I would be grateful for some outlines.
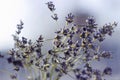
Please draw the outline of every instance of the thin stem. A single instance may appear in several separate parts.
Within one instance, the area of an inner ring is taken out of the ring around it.
[[[51,41],[55,39],[53,38],[44,40],[45,41]]]
[[[52,67],[50,76],[50,80],[52,80],[52,78],[53,72],[55,68],[57,65],[56,64],[52,64]]]

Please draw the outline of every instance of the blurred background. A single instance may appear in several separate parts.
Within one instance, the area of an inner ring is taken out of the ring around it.
[[[30,39],[32,39],[34,40],[38,38],[41,33],[45,39],[53,38],[55,34],[53,33],[61,27],[64,27],[65,23],[65,17],[68,13],[72,12],[76,17],[75,18],[76,23],[84,23],[86,18],[89,16],[94,16],[96,20],[96,22],[100,27],[105,24],[110,22],[111,23],[115,21],[118,22],[118,26],[119,27],[115,28],[115,32],[113,33],[112,37],[107,37],[105,41],[102,44],[103,49],[106,50],[111,50],[113,53],[113,59],[111,60],[106,60],[102,62],[97,65],[94,65],[100,68],[107,66],[111,66],[113,69],[113,73],[109,78],[108,80],[118,80],[120,79],[119,74],[120,76],[120,53],[119,55],[120,49],[119,50],[120,46],[120,23],[120,0],[0,0],[0,50],[2,53],[6,53],[7,51],[13,47],[14,43],[12,36],[12,34],[14,34],[16,29],[16,25],[20,23],[19,22],[21,19],[24,23],[24,28],[22,31],[21,36],[24,36]],[[49,10],[45,4],[45,3],[49,1],[53,1],[54,5],[55,3],[56,10],[55,12],[57,13],[59,18],[58,23],[57,25],[56,22],[52,20],[51,16],[52,14]],[[0,69],[7,69],[11,68],[5,63],[5,61],[0,59]],[[6,76],[5,73],[0,72],[0,80],[10,80],[9,75],[8,77],[4,77]],[[68,79],[68,77],[64,77],[64,79]],[[21,73],[23,72],[19,73],[22,75]]]

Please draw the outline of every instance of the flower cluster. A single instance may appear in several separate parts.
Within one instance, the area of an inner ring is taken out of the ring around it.
[[[9,63],[13,63],[14,66],[18,68],[22,67],[26,67],[24,66],[29,64],[29,66],[37,63],[34,62],[35,59],[36,61],[43,56],[41,52],[41,50],[43,39],[42,35],[40,35],[40,36],[36,41],[34,44],[31,40],[26,39],[28,38],[22,37],[23,38],[19,39],[19,34],[16,34],[14,35],[13,36],[15,43],[14,47],[15,45],[15,47],[10,50],[9,51],[9,55],[10,55],[7,60],[8,60]],[[19,30],[18,26],[17,29]],[[21,27],[22,27],[22,26],[20,23]]]
[[[58,19],[58,17],[56,13],[54,13],[56,9],[55,10],[55,6],[52,1],[50,1],[46,3],[50,11],[52,11],[53,15],[51,15],[52,18],[57,21]]]
[[[93,74],[95,76],[95,80],[102,80],[103,76],[103,74],[110,75],[111,75],[112,69],[109,67],[104,69],[106,70],[102,71],[101,71],[97,69],[93,69],[95,68],[89,64],[94,60],[100,61],[102,59],[100,58],[105,58],[110,59],[112,56],[110,51],[100,51],[100,46],[101,42],[103,42],[107,34],[108,36],[111,31],[111,35],[114,29],[115,24],[110,24],[113,26],[106,26],[105,24],[106,27],[98,28],[93,17],[87,19],[86,21],[86,25],[78,27],[80,26],[76,25],[78,24],[68,25],[69,24],[73,22],[73,17],[71,19],[70,15],[72,15],[73,14],[68,14],[69,16],[66,20],[68,23],[64,28],[55,32],[56,34],[56,35],[53,41],[54,45],[54,48],[50,51],[52,51],[51,55],[56,54],[58,56],[56,64],[57,64],[57,68],[59,65],[64,72],[63,73],[67,75],[70,72],[74,72],[76,77],[76,80],[89,80],[93,78]],[[80,68],[79,70],[79,66],[82,66],[80,65],[84,65],[84,68]],[[104,28],[106,29],[104,33],[102,31]],[[71,20],[72,22],[70,22],[67,20]],[[107,30],[106,28],[107,27]]]
[[[49,9],[51,10],[49,11],[54,11],[55,10],[55,6],[52,1],[45,3],[47,4]]]
[[[100,51],[100,45],[104,40],[107,34],[111,36],[114,31],[114,27],[118,24],[114,22],[113,24],[107,24],[100,28],[99,27],[98,28],[95,20],[93,17],[89,17],[86,21],[86,24],[81,26],[76,24],[74,24],[74,20],[75,16],[71,13],[69,13],[65,18],[67,25],[65,25],[65,27],[55,32],[56,36],[54,37],[52,41],[53,43],[53,47],[49,50],[46,52],[42,52],[42,47],[45,40],[41,34],[38,39],[34,42],[33,43],[31,39],[27,39],[26,37],[19,37],[20,34],[24,24],[21,20],[20,22],[21,23],[17,25],[17,30],[15,34],[14,33],[13,38],[15,42],[14,49],[13,47],[10,51],[9,49],[9,56],[7,59],[8,63],[9,63],[13,64],[14,68],[15,71],[19,71],[21,67],[22,68],[25,70],[26,70],[30,71],[29,69],[33,69],[31,70],[30,75],[32,76],[27,76],[27,80],[60,80],[63,75],[67,75],[75,80],[92,80],[90,79],[97,80],[104,80],[103,77],[105,75],[111,75],[112,71],[113,70],[109,67],[106,67],[103,71],[96,69],[91,65],[92,61],[99,61],[104,58],[110,59],[112,56],[110,51]],[[55,4],[54,6],[53,2],[49,2],[47,3],[46,3],[48,7],[53,13],[53,15],[51,16],[56,22],[58,19],[58,17],[56,13],[54,13],[55,9]],[[13,75],[11,76],[14,80],[15,79],[18,77]],[[36,73],[37,71],[37,75],[31,75],[32,73]],[[69,74],[71,73],[72,71],[74,75]],[[3,57],[1,54],[0,57]]]

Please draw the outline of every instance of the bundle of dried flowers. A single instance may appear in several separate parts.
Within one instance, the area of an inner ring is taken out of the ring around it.
[[[89,17],[86,21],[86,25],[81,26],[76,24],[74,24],[74,20],[75,16],[71,13],[69,13],[65,18],[65,19],[67,23],[65,27],[55,32],[56,35],[54,39],[53,40],[52,39],[54,47],[47,51],[47,53],[42,53],[42,49],[41,49],[45,40],[40,34],[40,37],[35,41],[37,42],[33,42],[24,37],[20,38],[19,36],[23,27],[24,23],[21,21],[20,20],[20,24],[17,25],[17,30],[15,34],[14,33],[13,38],[15,42],[15,46],[9,52],[9,57],[7,58],[8,62],[13,64],[14,66],[14,70],[17,71],[19,71],[21,67],[22,68],[26,71],[30,71],[30,75],[28,77],[27,75],[27,80],[60,80],[63,75],[67,75],[74,79],[75,80],[105,80],[104,77],[104,75],[111,75],[112,71],[113,70],[109,67],[107,67],[102,71],[94,68],[91,64],[94,61],[99,61],[103,58],[105,58],[109,59],[113,56],[110,55],[113,54],[109,51],[100,51],[100,45],[104,40],[106,36],[107,35],[111,36],[114,31],[114,27],[117,26],[117,23],[109,24],[105,25],[102,27],[100,28],[96,26],[99,26],[95,23],[95,19],[93,17]],[[54,6],[53,2],[49,2],[47,3],[46,3],[48,7],[53,14],[51,17],[56,21],[58,20],[58,17],[56,13],[55,12],[55,4]],[[17,76],[13,75],[11,75],[12,80],[13,79],[17,79]],[[32,75],[32,73],[38,74],[36,75]],[[77,40],[74,38],[79,37]],[[0,57],[3,57],[1,54]],[[73,74],[75,75],[70,75]]]

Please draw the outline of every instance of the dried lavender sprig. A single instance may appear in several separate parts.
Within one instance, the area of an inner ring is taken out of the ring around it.
[[[58,80],[64,75],[62,74],[69,75],[69,72],[73,71],[74,68],[78,67],[77,62],[81,61],[80,65],[78,66],[85,65],[84,68],[78,71],[77,74],[75,72],[76,80],[84,79],[87,80],[91,79],[91,76],[96,75],[96,79],[101,80],[102,78],[101,74],[103,73],[101,71],[97,70],[95,70],[88,64],[92,61],[102,57],[105,58],[109,58],[111,57],[109,53],[110,52],[106,52],[100,53],[100,48],[98,43],[100,43],[105,40],[106,35],[112,35],[114,29],[113,25],[114,26],[118,25],[115,23],[103,26],[103,27],[99,29],[97,26],[93,17],[91,17],[87,19],[87,25],[82,26],[79,28],[75,27],[77,26],[66,25],[69,27],[65,27],[59,31],[55,32],[56,34],[55,38],[53,39],[54,45],[52,49],[47,52],[50,54],[42,54],[41,47],[43,46],[44,40],[42,36],[41,36],[37,39],[35,43],[32,43],[30,39],[28,42],[28,39],[24,37],[23,36],[21,40],[18,35],[21,33],[22,25],[23,27],[23,22],[20,23],[19,27],[17,27],[18,29],[17,35],[13,35],[15,42],[15,48],[11,50],[10,51],[10,56],[8,59],[8,61],[18,68],[13,70],[19,70],[19,67],[25,68],[30,68],[34,66],[35,71],[37,68],[38,70],[38,71],[42,72],[42,79],[47,79],[46,72],[49,72],[50,70],[53,72],[56,72],[56,68],[58,68],[57,72],[59,77]],[[72,23],[74,18],[74,17],[71,12],[66,18],[66,22],[68,23]],[[55,10],[55,6],[52,1],[45,4],[47,4],[49,9],[53,12]],[[105,74],[111,74],[112,70],[108,66],[103,72]],[[56,14],[53,15],[55,16],[52,16],[53,19],[57,21],[58,18]],[[75,41],[74,38],[76,38],[76,35],[79,35],[79,41]],[[53,73],[50,73],[50,79],[52,80],[53,76],[54,76]],[[83,77],[86,75],[88,77]]]
[[[51,12],[55,11],[55,6],[52,1],[50,1],[46,3],[48,7],[50,10],[51,11],[53,11]]]

